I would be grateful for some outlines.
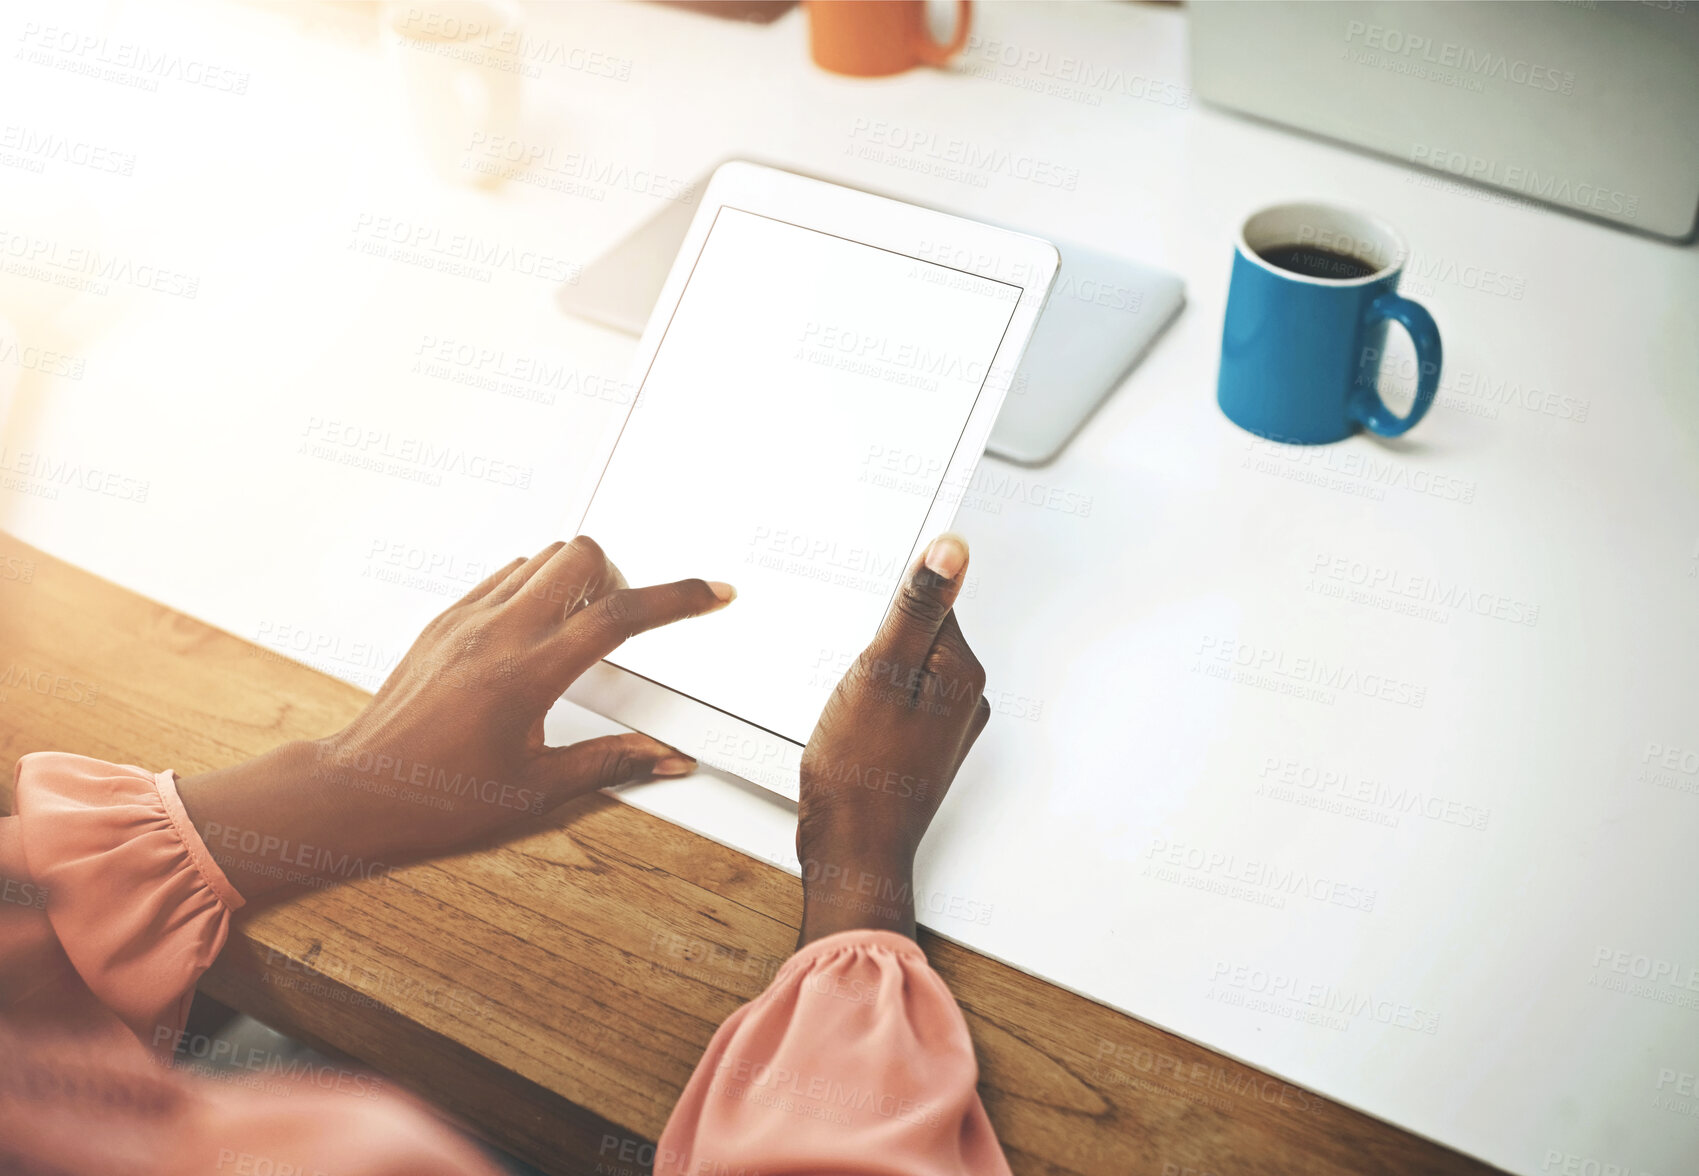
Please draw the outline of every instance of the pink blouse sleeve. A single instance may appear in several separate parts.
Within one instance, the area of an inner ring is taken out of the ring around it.
[[[244,904],[194,830],[178,796],[173,775],[62,753],[35,753],[19,759],[14,792],[21,851],[53,936],[90,994],[149,1047],[166,1056],[186,1018],[196,982],[216,958],[225,941],[232,913]]]
[[[232,913],[243,903],[190,824],[171,775],[60,753],[37,753],[20,759],[15,779],[14,816],[0,819],[0,1113],[0,1172],[150,1176],[496,1176],[476,1150],[411,1098],[385,1091],[378,1079],[339,1070],[328,1090],[322,1075],[275,1074],[265,1066],[237,1078],[265,1077],[267,1090],[194,1078],[156,1064],[174,1053],[196,984],[226,941]]]
[[[965,1021],[942,979],[931,969],[917,943],[883,930],[841,933],[813,942],[788,960],[765,992],[733,1014],[715,1034],[658,1142],[655,1176],[743,1170],[770,1176],[899,1176],[1006,1176],[1010,1171],[977,1093],[977,1067]]]

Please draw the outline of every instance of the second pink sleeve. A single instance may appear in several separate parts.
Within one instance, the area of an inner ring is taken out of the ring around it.
[[[875,1176],[1005,1176],[1010,1171],[977,1093],[977,1066],[965,1021],[948,989],[913,941],[887,931],[844,932],[812,943],[787,962],[763,995],[734,1013],[716,1033],[668,1122],[657,1149],[655,1176],[687,1176],[700,1172],[758,1172],[765,1176]]]

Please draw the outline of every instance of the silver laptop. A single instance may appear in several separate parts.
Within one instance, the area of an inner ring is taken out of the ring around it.
[[[1054,234],[1018,226],[1001,226],[1043,237],[1057,247],[1062,263],[1049,300],[1015,376],[987,446],[987,453],[1032,466],[1052,460],[1141,358],[1184,304],[1184,286],[1176,275],[1059,239]],[[641,334],[696,209],[695,204],[672,203],[582,270],[578,282],[560,289],[557,302],[566,312],[636,336]],[[704,175],[688,191],[702,192],[708,180]]]
[[[1207,102],[1373,150],[1437,174],[1432,181],[1486,184],[1567,210],[1682,241],[1694,235],[1699,204],[1699,0],[1541,2],[1378,0],[1195,0],[1189,6],[1193,86]]]

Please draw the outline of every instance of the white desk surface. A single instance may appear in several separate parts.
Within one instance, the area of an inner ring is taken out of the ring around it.
[[[1053,467],[1031,472],[989,461],[959,523],[973,542],[975,593],[959,610],[1002,711],[961,773],[923,856],[924,920],[944,935],[1518,1173],[1687,1173],[1699,1151],[1699,918],[1692,873],[1699,818],[1699,276],[1693,250],[1425,179],[1400,166],[1203,108],[1188,92],[1184,12],[1124,5],[984,4],[975,9],[979,40],[958,69],[873,82],[831,78],[808,65],[803,13],[749,27],[643,4],[531,6],[522,139],[556,151],[552,166],[488,192],[436,181],[413,146],[393,62],[358,16],[335,10],[173,0],[165,4],[12,5],[0,21],[0,210],[3,425],[0,524],[57,556],[372,688],[426,620],[486,569],[562,535],[585,456],[616,418],[629,339],[556,315],[555,275],[593,257],[659,206],[653,194],[740,150],[848,175],[926,203],[1060,233],[1182,273],[1191,299],[1180,321]],[[1403,287],[1433,310],[1446,342],[1445,392],[1410,440],[1293,450],[1255,442],[1222,419],[1212,394],[1235,225],[1259,204],[1314,195],[1377,209],[1408,235],[1418,271]],[[791,809],[733,781],[704,776],[629,790],[628,800],[793,869]],[[443,271],[459,233],[481,253],[470,276]],[[1146,1060],[1105,1041],[1102,1064],[1133,1076]],[[558,738],[603,726],[565,707],[553,717]]]

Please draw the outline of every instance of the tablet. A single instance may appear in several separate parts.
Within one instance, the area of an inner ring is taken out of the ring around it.
[[[594,538],[634,586],[696,576],[732,583],[739,597],[724,610],[637,636],[573,684],[568,699],[794,800],[801,753],[836,682],[873,637],[910,563],[952,520],[1057,271],[1057,251],[1045,241],[758,165],[733,161],[715,171],[640,342],[628,416],[597,459],[579,532]]]

